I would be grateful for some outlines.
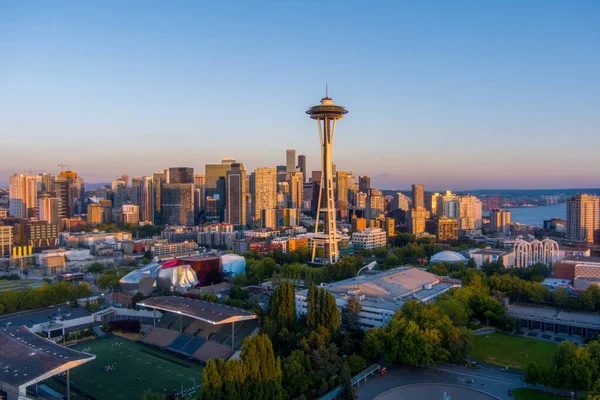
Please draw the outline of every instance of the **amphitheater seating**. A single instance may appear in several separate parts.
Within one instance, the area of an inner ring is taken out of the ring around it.
[[[232,349],[222,345],[211,341],[208,341],[201,346],[192,356],[197,359],[202,361],[206,361],[214,359],[219,358],[227,359],[232,353]]]
[[[179,335],[179,333],[165,329],[156,327],[146,334],[142,340],[142,342],[158,346],[159,347],[166,347],[170,345]]]

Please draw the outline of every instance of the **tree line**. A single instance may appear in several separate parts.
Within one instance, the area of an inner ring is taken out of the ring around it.
[[[67,282],[60,282],[52,284],[45,284],[38,288],[29,288],[21,290],[15,290],[0,292],[0,314],[11,313],[33,309],[40,308],[76,300],[75,299],[92,296],[92,291],[87,283],[71,284]]]

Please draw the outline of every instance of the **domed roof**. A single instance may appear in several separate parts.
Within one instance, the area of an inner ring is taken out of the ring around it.
[[[464,256],[459,253],[452,251],[444,251],[437,253],[431,257],[430,263],[439,263],[443,262],[450,263],[465,262],[468,260]]]

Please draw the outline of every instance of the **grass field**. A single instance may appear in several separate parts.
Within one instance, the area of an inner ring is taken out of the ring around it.
[[[513,389],[513,396],[518,400],[563,400],[566,398],[558,396],[541,392],[533,389],[523,388]]]
[[[159,351],[144,345],[118,337],[110,337],[105,339],[93,341],[74,347],[79,351],[90,347],[89,353],[96,355],[96,359],[73,369],[70,376],[72,387],[97,400],[140,399],[142,392],[146,389],[150,389],[156,392],[181,392],[183,382],[184,390],[193,386],[195,377],[195,384],[199,386],[202,382],[202,367],[195,363],[168,353]],[[116,371],[104,372],[103,366],[116,364]],[[115,341],[122,343],[119,347],[114,346]]]
[[[472,357],[482,362],[523,371],[533,361],[539,364],[550,363],[554,354],[557,345],[551,342],[528,338],[518,337],[497,333],[487,336],[475,336],[473,340]]]

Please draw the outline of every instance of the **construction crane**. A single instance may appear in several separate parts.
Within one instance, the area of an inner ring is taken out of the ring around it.
[[[70,165],[64,164],[65,163],[61,163],[57,165],[60,167],[61,167],[61,173],[64,172],[64,168],[66,167],[68,171],[70,169]]]

